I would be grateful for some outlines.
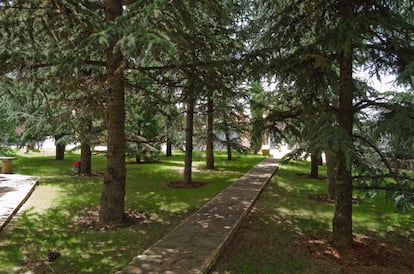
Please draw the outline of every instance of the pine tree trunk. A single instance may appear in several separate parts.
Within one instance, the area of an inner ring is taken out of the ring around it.
[[[192,91],[188,89],[187,93],[186,114],[186,127],[185,131],[186,135],[185,152],[185,156],[184,179],[184,183],[187,184],[191,184],[192,182],[192,166],[193,134],[193,130],[194,108],[194,96]]]
[[[227,153],[227,160],[230,161],[232,160],[232,148],[230,140],[230,136],[228,132],[225,133],[226,137]]]
[[[171,138],[167,137],[166,144],[166,155],[167,157],[171,157],[172,155],[172,143]]]
[[[91,149],[90,145],[86,142],[82,142],[81,145],[81,155],[80,160],[81,158],[80,173],[83,174],[90,175],[91,173]]]
[[[58,135],[54,136],[55,142],[55,159],[58,160],[64,160],[64,157],[66,145],[62,143],[56,143],[65,135],[61,134],[63,135]]]
[[[225,117],[223,123],[224,121],[225,133],[226,144],[227,150],[227,160],[230,161],[232,160],[232,148],[230,134],[229,129],[228,127],[226,118]]]
[[[333,242],[335,246],[340,249],[344,249],[351,248],[353,243],[352,236],[352,179],[349,167],[344,152],[340,152],[337,156],[338,161],[337,168],[336,186],[334,219],[333,220]]]
[[[58,160],[64,160],[65,151],[66,145],[62,143],[56,143],[55,146],[55,159]],[[62,137],[55,137],[55,140],[57,140],[61,138]]]
[[[118,51],[114,51],[114,46],[117,40],[115,39],[106,50],[107,96],[107,123],[108,127],[107,152],[107,164],[105,172],[104,179],[99,216],[101,222],[105,224],[124,222],[125,218],[124,212],[125,200],[126,170],[125,165],[125,102],[124,97],[123,68],[123,55]],[[105,11],[106,21],[113,21],[123,13],[122,0],[105,0]]]
[[[311,172],[310,176],[313,178],[319,178],[319,167],[321,156],[320,158],[320,153],[311,152]]]
[[[81,121],[81,130],[80,139],[81,145],[80,168],[80,172],[81,174],[90,175],[91,173],[91,157],[92,153],[91,152],[90,141],[88,137],[88,136],[92,130],[92,120],[86,117],[84,117]]]
[[[351,165],[352,159],[347,158],[346,148],[342,148],[337,154],[336,200],[333,222],[333,242],[336,247],[340,249],[347,249],[352,247],[353,240],[352,237],[352,180]],[[353,81],[352,77],[353,61],[353,46],[349,44],[347,48],[343,49],[340,56],[340,81],[338,119],[339,127],[346,135],[348,142],[352,143],[352,132],[354,111],[352,103],[353,97]],[[353,10],[352,1],[342,0],[339,3],[340,14],[343,22],[351,18]]]
[[[214,107],[214,103],[212,98],[209,98],[207,104],[207,128],[206,149],[206,168],[209,169],[214,169],[214,135],[213,130],[214,124],[213,126],[214,120],[213,112]]]
[[[331,152],[325,152],[326,157],[327,177],[328,198],[333,200],[337,199],[335,197],[336,175],[336,165],[337,165],[336,161],[335,154]]]

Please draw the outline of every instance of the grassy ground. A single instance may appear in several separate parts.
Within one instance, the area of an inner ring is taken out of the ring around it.
[[[354,193],[355,197],[359,196],[359,202],[353,205],[354,248],[345,252],[339,252],[330,245],[333,213],[334,205],[323,201],[310,199],[326,192],[326,180],[311,179],[303,174],[309,173],[309,164],[302,162],[290,165],[283,165],[264,192],[232,241],[226,248],[224,253],[215,267],[215,271],[222,273],[375,273],[414,273],[414,236],[413,215],[396,213],[393,204],[386,201],[383,193],[379,193],[373,198],[366,198],[363,193]],[[323,168],[321,174],[326,174]]]
[[[207,182],[206,186],[193,189],[175,189],[167,187],[167,183],[181,179],[183,168],[183,155],[178,154],[170,158],[162,157],[159,163],[127,165],[127,185],[126,208],[135,212],[143,212],[151,218],[126,227],[111,229],[97,229],[90,223],[82,223],[84,216],[96,214],[102,187],[102,174],[106,159],[102,156],[93,156],[93,169],[97,176],[90,177],[72,176],[72,162],[79,160],[78,154],[67,154],[65,161],[55,161],[53,157],[19,157],[14,166],[15,173],[39,176],[41,182],[28,204],[35,206],[24,210],[0,235],[0,273],[24,272],[31,270],[35,273],[112,273],[126,265],[131,259],[149,247],[191,213],[246,172],[263,158],[259,156],[245,155],[241,156],[235,161],[227,162],[224,155],[216,155],[216,170],[210,171],[203,169],[204,162],[194,162],[193,180]],[[48,255],[58,251],[60,257],[51,263],[46,260]]]

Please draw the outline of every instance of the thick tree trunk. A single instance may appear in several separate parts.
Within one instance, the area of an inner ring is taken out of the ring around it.
[[[64,160],[65,151],[66,145],[62,143],[55,143],[55,159],[58,160]],[[55,142],[61,138],[63,136],[55,136]]]
[[[338,116],[338,121],[340,129],[348,140],[344,140],[343,148],[337,154],[337,166],[336,195],[335,209],[333,221],[333,242],[336,247],[342,249],[351,248],[353,243],[352,234],[352,178],[350,153],[347,153],[347,149],[351,149],[351,147],[346,148],[352,143],[352,132],[354,111],[352,103],[353,97],[353,81],[352,77],[353,61],[353,49],[350,43],[346,49],[344,44],[340,57],[340,90]],[[351,18],[353,10],[352,1],[344,0],[339,1],[340,14],[343,22],[347,21]]]
[[[337,199],[335,197],[336,175],[336,170],[337,164],[335,154],[331,152],[325,152],[326,158],[327,176],[327,180],[328,198],[333,200]]]
[[[319,167],[321,156],[320,158],[320,153],[311,152],[311,171],[310,176],[313,178],[319,178]]]
[[[350,169],[348,165],[345,153],[341,151],[337,156],[338,163],[337,168],[335,209],[333,223],[333,240],[334,244],[337,248],[344,249],[351,248],[353,243],[352,236],[352,179]]]
[[[91,150],[90,141],[88,137],[87,136],[91,133],[92,129],[92,120],[86,117],[84,117],[80,123],[81,123],[81,135],[80,133],[81,150],[80,162],[81,162],[80,168],[80,172],[81,174],[90,175],[91,173],[91,154],[92,156]]]
[[[91,154],[91,149],[90,145],[86,142],[82,142],[81,145],[81,157],[80,173],[83,174],[90,175],[91,173],[91,158],[92,152]]]
[[[105,172],[104,179],[99,216],[101,222],[106,224],[123,222],[125,218],[124,212],[125,200],[126,170],[125,165],[125,105],[124,94],[123,71],[123,55],[118,51],[114,51],[114,47],[116,40],[115,38],[106,50],[107,96],[107,123],[108,127],[107,154],[107,164]],[[105,11],[106,21],[113,21],[122,14],[123,9],[122,4],[122,0],[105,0]]]
[[[206,168],[209,169],[214,169],[214,134],[213,130],[214,124],[214,117],[213,113],[214,109],[214,103],[212,98],[209,98],[207,104],[207,125],[206,152]]]
[[[185,156],[184,179],[184,183],[189,184],[193,183],[192,182],[192,163],[193,141],[193,130],[194,108],[194,95],[191,89],[187,91],[186,114],[186,127],[185,131],[186,135],[185,152]]]

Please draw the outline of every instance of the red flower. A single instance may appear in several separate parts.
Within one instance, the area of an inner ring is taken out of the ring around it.
[[[80,167],[81,162],[79,161],[75,162],[73,164],[74,167]]]

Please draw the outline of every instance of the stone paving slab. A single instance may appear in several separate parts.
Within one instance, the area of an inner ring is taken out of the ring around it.
[[[264,187],[269,181],[278,168],[278,161],[275,159],[265,159],[230,186],[216,196],[167,235],[156,243],[142,254],[134,258],[123,270],[117,273],[207,273],[214,265],[224,246],[236,231],[241,223],[242,220],[248,213]]]
[[[0,174],[0,231],[7,225],[12,218],[17,212],[24,203],[30,196],[34,189],[36,184],[38,183],[38,179],[34,177],[15,174]]]

